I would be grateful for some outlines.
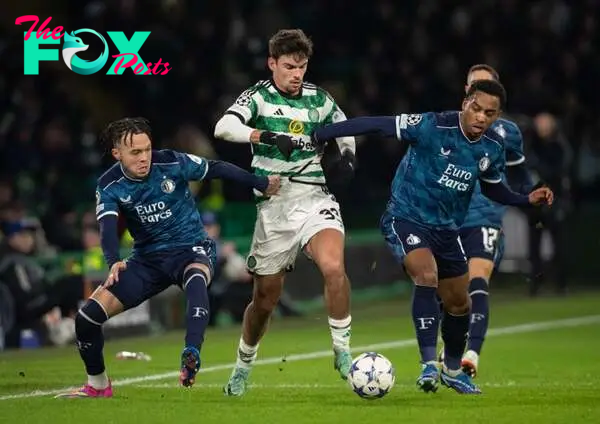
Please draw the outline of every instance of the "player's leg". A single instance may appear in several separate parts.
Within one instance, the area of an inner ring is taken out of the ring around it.
[[[469,283],[469,277],[466,259],[458,234],[451,234],[454,232],[437,232],[435,239],[435,255],[438,266],[439,278],[438,292],[443,302],[444,308],[441,326],[442,337],[444,344],[444,358],[442,366],[441,380],[443,384],[463,394],[476,394],[481,393],[479,389],[472,381],[470,375],[463,372],[461,365],[462,356],[465,350],[469,328],[471,301],[468,291]]]
[[[231,396],[241,396],[246,392],[250,372],[257,357],[260,342],[267,329],[269,321],[281,295],[285,274],[285,269],[292,266],[297,255],[298,245],[295,235],[297,230],[291,222],[283,222],[279,225],[276,224],[277,220],[281,221],[281,217],[272,220],[269,214],[278,214],[279,210],[259,209],[258,219],[255,228],[250,254],[247,259],[248,270],[254,274],[253,296],[244,313],[242,328],[242,334],[240,338],[237,353],[236,364],[224,389],[225,394]]]
[[[436,350],[439,326],[439,307],[436,295],[436,290],[438,282],[437,267],[434,257],[430,249],[427,234],[413,224],[401,220],[386,213],[382,216],[380,227],[389,247],[394,255],[404,267],[406,272],[414,283],[414,288],[412,302],[412,317],[421,357],[421,373],[417,380],[417,384],[420,389],[426,392],[437,391],[439,379],[439,372],[436,359]]]
[[[496,262],[501,257],[499,246],[503,235],[500,229],[492,227],[476,227],[461,229],[461,240],[468,260],[469,276],[469,294],[472,302],[467,350],[463,356],[462,362],[463,370],[473,377],[477,374],[479,359],[489,324],[489,284]]]
[[[323,276],[325,285],[324,294],[334,352],[334,368],[339,372],[342,379],[346,379],[351,367],[352,359],[350,352],[351,323],[350,304],[350,283],[345,271],[344,260],[344,233],[338,229],[328,228],[323,228],[311,237],[305,248],[306,253],[312,258]]]
[[[144,290],[145,280],[151,279],[142,263],[132,259],[127,264],[127,268],[119,273],[119,281],[107,288],[101,286],[97,288],[77,314],[75,320],[77,344],[80,355],[84,363],[88,377],[87,382],[82,388],[73,392],[58,395],[57,397],[69,397],[73,398],[86,397],[112,397],[112,387],[106,374],[103,355],[104,340],[102,326],[108,319],[127,309],[137,306],[147,298]]]

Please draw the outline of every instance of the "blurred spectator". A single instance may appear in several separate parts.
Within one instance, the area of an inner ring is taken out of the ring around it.
[[[3,222],[2,229],[4,238],[0,246],[0,284],[2,284],[4,297],[10,296],[10,301],[14,314],[11,318],[12,328],[3,328],[6,338],[6,347],[18,347],[21,329],[33,329],[39,331],[54,344],[63,344],[71,340],[74,336],[74,322],[71,317],[77,310],[79,301],[83,298],[81,279],[64,277],[51,284],[47,279],[44,270],[31,257],[35,247],[35,238],[34,233],[37,227],[23,221]],[[5,298],[2,303],[9,303]]]
[[[534,179],[551,187],[555,194],[555,202],[553,207],[540,209],[530,213],[530,229],[529,244],[530,260],[532,268],[531,283],[531,295],[537,295],[541,285],[548,274],[544,270],[541,254],[542,243],[541,242],[543,230],[547,230],[552,238],[554,249],[552,261],[555,270],[557,289],[558,293],[565,293],[568,278],[567,249],[569,244],[567,228],[564,224],[571,208],[570,195],[572,185],[570,175],[573,158],[572,150],[565,136],[559,127],[555,117],[548,113],[540,113],[534,119],[534,133],[530,143],[530,148],[527,156],[529,165]]]

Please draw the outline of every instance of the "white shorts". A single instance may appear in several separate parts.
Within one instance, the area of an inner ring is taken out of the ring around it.
[[[292,270],[299,250],[304,248],[314,235],[325,229],[335,229],[344,234],[344,228],[339,205],[333,196],[327,192],[324,188],[296,183],[287,183],[282,183],[280,194],[262,202],[257,205],[257,216],[251,249],[246,261],[247,267],[249,271],[258,275],[271,275],[276,274],[283,270]]]

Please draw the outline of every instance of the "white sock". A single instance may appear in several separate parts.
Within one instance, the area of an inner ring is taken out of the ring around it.
[[[328,320],[332,338],[334,350],[350,351],[351,323],[351,315],[348,315],[346,318],[339,320],[329,317]]]
[[[244,342],[243,337],[240,338],[236,363],[236,366],[240,368],[251,369],[255,360],[256,360],[259,344],[252,346],[249,345]]]
[[[92,386],[94,388],[99,390],[106,389],[109,385],[109,381],[105,371],[101,374],[97,375],[88,375],[88,385]]]

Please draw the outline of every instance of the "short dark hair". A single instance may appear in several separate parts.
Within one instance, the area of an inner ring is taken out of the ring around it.
[[[485,64],[475,64],[469,68],[467,75],[468,77],[472,73],[479,70],[483,70],[489,72],[492,76],[495,81],[500,81],[500,77],[498,71],[497,73],[496,69],[489,65]]]
[[[281,29],[269,39],[269,56],[277,59],[283,55],[298,55],[303,58],[310,58],[313,53],[313,43],[303,30],[299,29]]]
[[[105,145],[108,148],[112,148],[118,146],[123,141],[129,140],[131,144],[133,135],[140,134],[146,134],[152,141],[152,133],[151,128],[147,119],[142,117],[135,117],[133,118],[127,117],[109,123],[102,132],[100,137],[101,143]]]
[[[479,91],[499,98],[500,103],[500,107],[503,109],[506,102],[507,95],[504,87],[499,81],[491,80],[474,80],[470,86],[466,94],[465,98],[469,98],[473,96],[475,92]]]

